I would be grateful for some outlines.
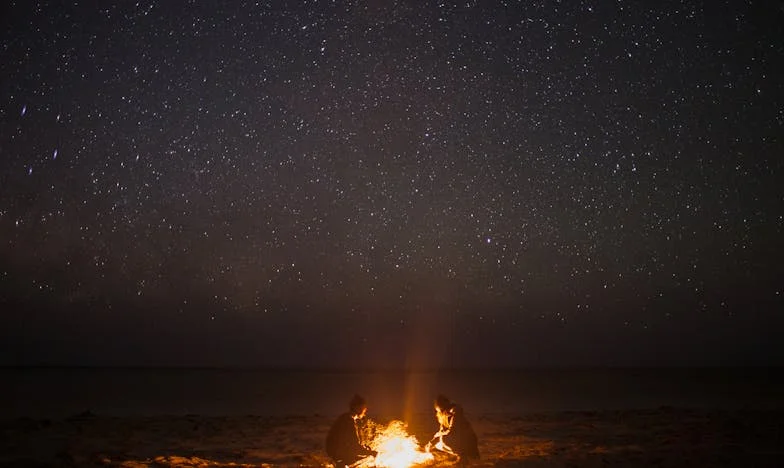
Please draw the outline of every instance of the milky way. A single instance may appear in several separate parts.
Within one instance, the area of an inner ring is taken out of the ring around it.
[[[703,362],[782,362],[784,352],[771,335],[782,327],[784,195],[781,187],[784,162],[784,9],[741,2],[607,2],[570,0],[557,2],[199,2],[125,2],[97,7],[13,1],[5,18],[0,53],[0,290],[5,310],[5,363],[138,363],[299,364],[419,362],[410,349],[417,346],[433,365],[558,362],[658,362]]]

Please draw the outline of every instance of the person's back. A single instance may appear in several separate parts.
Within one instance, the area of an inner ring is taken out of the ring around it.
[[[453,414],[451,427],[449,431],[443,438],[445,444],[447,445],[462,459],[470,460],[471,459],[479,459],[478,440],[472,426],[463,413],[462,408],[456,405],[453,409]]]
[[[350,413],[343,413],[335,421],[327,434],[326,443],[326,453],[340,466],[353,463],[363,453],[364,449],[358,442],[354,420]]]

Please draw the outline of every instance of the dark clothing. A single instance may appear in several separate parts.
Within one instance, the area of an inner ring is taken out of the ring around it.
[[[479,459],[478,442],[477,437],[470,423],[460,411],[453,415],[452,424],[448,433],[443,436],[444,443],[452,449],[462,459]]]
[[[337,466],[349,465],[366,456],[373,453],[361,444],[355,422],[350,413],[344,413],[338,417],[329,430],[326,441],[326,452],[330,456]]]

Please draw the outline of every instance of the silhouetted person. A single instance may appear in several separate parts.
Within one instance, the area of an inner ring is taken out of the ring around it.
[[[337,467],[350,465],[366,456],[376,454],[371,450],[362,444],[359,425],[367,412],[367,406],[365,401],[360,395],[354,395],[349,404],[349,412],[341,414],[335,421],[327,434],[326,443],[326,451]]]
[[[470,423],[465,416],[462,407],[453,403],[443,395],[439,395],[435,400],[434,407],[439,425],[439,429],[426,447],[428,451],[433,449],[457,456],[461,462],[479,458],[478,443],[477,437]]]

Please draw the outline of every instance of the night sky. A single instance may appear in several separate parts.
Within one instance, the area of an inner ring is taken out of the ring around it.
[[[750,1],[623,1],[577,0],[525,2],[341,1],[240,2],[236,1],[43,2],[26,0],[5,4],[0,50],[0,365],[371,366],[706,365],[784,365],[784,3]]]

